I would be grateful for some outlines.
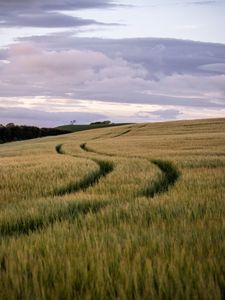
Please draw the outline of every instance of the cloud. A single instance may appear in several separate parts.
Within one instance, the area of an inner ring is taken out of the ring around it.
[[[209,1],[202,0],[200,1],[192,1],[191,4],[200,5],[208,5],[217,4],[219,1],[214,0],[213,2],[213,0]]]
[[[30,27],[53,28],[59,28],[74,27],[78,27],[92,25],[107,25],[102,23],[91,20],[74,17],[61,14],[62,13],[50,12],[43,13],[45,14],[40,13],[26,14],[15,16],[17,17],[6,16],[2,19],[5,21],[1,25],[1,27],[15,27],[19,26],[24,27]]]
[[[177,109],[159,109],[161,110],[147,111],[140,111],[137,113],[137,117],[143,118],[144,120],[148,119],[155,120],[172,120],[177,119],[177,118],[182,116],[183,115],[181,111]]]
[[[48,112],[40,110],[32,109],[21,108],[17,107],[18,108],[0,108],[0,123],[6,124],[10,122],[15,123],[19,125],[28,124],[32,125],[41,126],[51,127],[58,126],[64,124],[69,124],[71,120],[79,120],[79,124],[82,123],[88,123],[92,122],[96,120],[103,120],[108,118],[105,115],[97,113],[79,112]]]
[[[88,49],[93,51],[102,52],[111,57],[121,57],[129,62],[141,64],[145,67],[151,70],[150,75],[156,79],[160,78],[161,73],[169,75],[174,73],[187,74],[187,73],[200,75],[207,74],[206,70],[199,69],[200,66],[210,64],[220,64],[225,62],[225,45],[221,44],[205,43],[190,41],[172,39],[156,38],[142,38],[120,39],[79,38],[73,36],[73,33],[69,32],[65,33],[53,34],[49,36],[32,37],[27,40],[34,42],[44,48],[58,50],[63,50],[76,48],[82,50]],[[28,39],[21,39],[21,41],[26,40]]]
[[[43,115],[43,122],[47,122],[44,116],[44,112],[49,113],[50,109],[69,111],[72,107],[74,111],[80,105],[79,100],[87,103],[91,100],[102,105],[112,103],[116,105],[147,105],[160,106],[153,111],[144,108],[137,117],[141,120],[143,115],[149,113],[152,119],[159,119],[176,118],[184,116],[184,110],[195,111],[201,111],[208,115],[210,111],[223,110],[225,106],[225,45],[172,39],[152,38],[115,39],[79,38],[74,36],[79,30],[89,30],[92,25],[105,25],[94,20],[75,17],[77,11],[82,9],[109,8],[119,6],[118,1],[108,0],[38,0],[10,0],[6,1],[0,0],[0,27],[5,31],[9,29],[9,35],[18,29],[20,34],[34,30],[38,32],[51,32],[55,29],[64,28],[66,32],[42,36],[36,36],[18,39],[16,45],[11,45],[6,49],[0,49],[0,111],[8,106],[10,110],[4,110],[4,114],[16,119],[16,111],[19,119],[29,120],[28,112],[38,116]],[[150,1],[150,6],[154,5],[163,6],[213,5],[222,1],[189,0],[179,3],[175,0],[170,2],[163,0],[161,1]],[[24,99],[35,99],[30,106]],[[30,111],[24,111],[25,107],[30,107]],[[96,105],[96,118],[98,114],[98,109]],[[13,108],[17,109],[13,116]]]
[[[225,63],[216,63],[214,64],[213,63],[209,64],[201,65],[199,68],[200,70],[207,71],[213,74],[213,73],[218,74],[225,74]]]
[[[48,0],[47,2],[44,0],[20,0],[19,2],[16,0],[12,0],[4,1],[6,0],[1,0],[0,3],[2,9],[5,10],[22,10],[20,11],[37,9],[41,10],[74,10],[91,8],[95,8],[108,7],[113,5],[113,1],[109,0]]]
[[[68,34],[64,38],[60,34],[47,37],[36,37],[21,41],[0,52],[0,107],[11,106],[29,107],[33,110],[48,111],[70,111],[71,107],[75,112],[81,101],[88,103],[92,100],[99,101],[92,113],[99,113],[98,106],[111,103],[118,104],[118,113],[121,105],[150,105],[159,106],[151,116],[153,120],[162,119],[183,118],[185,110],[192,112],[196,110],[201,117],[204,112],[208,116],[210,111],[215,115],[216,110],[224,111],[225,107],[225,45],[166,39],[135,39],[111,40],[76,38]],[[24,100],[27,96],[34,99],[31,106],[26,101],[17,105],[13,104],[15,98]],[[133,120],[144,120],[141,115],[133,117]],[[103,116],[108,115],[105,109]],[[145,108],[142,112],[148,112]],[[88,111],[87,106],[84,111]]]
[[[191,106],[220,107],[225,105],[225,45],[163,39],[139,39],[117,40],[85,39],[78,39],[67,36],[64,40],[55,40],[53,36],[48,39],[42,38],[33,38],[33,42],[22,42],[12,46],[8,50],[2,57],[7,63],[0,63],[0,96],[35,96],[66,97],[72,99],[88,99],[119,102]]]
[[[0,3],[1,10],[0,11],[0,19],[1,17],[0,27],[31,27],[54,28],[76,27],[90,25],[100,25],[103,23],[99,23],[93,20],[86,20],[69,15],[64,13],[66,11],[72,11],[81,9],[104,8],[111,7],[115,5],[109,0],[92,0],[94,1],[87,0],[77,1],[55,0],[57,1],[49,0],[46,4],[46,1],[42,0],[37,1],[35,0],[28,1],[26,0],[18,1],[12,0],[6,1],[2,0]]]
[[[144,79],[147,73],[146,70],[137,64],[130,64],[120,58],[113,59],[100,52],[89,50],[77,50],[49,51],[40,49],[28,43],[24,43],[14,45],[9,49],[7,59],[9,63],[0,65],[0,76],[2,79],[0,83],[1,96],[30,96],[34,95],[45,96],[61,96],[70,95],[76,98],[89,98],[97,99],[99,94],[111,96],[113,88],[115,93],[124,92],[126,86],[127,90],[131,85],[135,83],[136,88],[143,88],[142,85],[145,85]]]

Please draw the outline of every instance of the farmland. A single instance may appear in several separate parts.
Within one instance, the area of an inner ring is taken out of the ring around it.
[[[211,119],[207,120],[181,121],[162,123],[134,124],[83,131],[65,135],[11,143],[0,145],[0,299],[177,299],[224,299],[225,295],[225,125],[225,119]]]
[[[62,125],[56,128],[62,131],[78,132],[81,131],[95,129],[103,128],[114,127],[128,125],[133,124],[131,123],[111,123],[107,124],[100,122],[96,123],[89,124],[77,125],[79,124]]]

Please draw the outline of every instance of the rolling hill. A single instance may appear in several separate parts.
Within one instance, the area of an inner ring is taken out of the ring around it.
[[[95,129],[106,128],[110,127],[114,127],[128,125],[133,124],[131,123],[112,123],[108,124],[86,124],[80,125],[76,124],[72,125],[71,124],[67,125],[63,125],[56,128],[57,129],[64,131],[76,132],[81,131]]]
[[[223,299],[225,288],[224,258],[225,248],[225,180],[225,119],[211,119],[207,120],[182,121],[145,124],[132,124],[115,127],[88,130],[55,137],[49,137],[0,145],[0,299]]]

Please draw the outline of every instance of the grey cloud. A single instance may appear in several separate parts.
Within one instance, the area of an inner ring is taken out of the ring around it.
[[[64,11],[69,11],[81,9],[92,8],[101,8],[110,7],[114,5],[110,0],[99,0],[89,1],[85,0],[81,1],[74,1],[58,0],[54,1],[50,0],[46,3],[47,2],[43,0],[35,1],[37,0],[29,1],[25,0],[19,1],[11,0],[9,1],[0,1],[0,16],[1,20],[0,27],[35,27],[52,28],[81,26],[95,24],[103,24],[97,22],[93,20],[85,20],[71,16],[63,14]]]
[[[102,52],[111,57],[120,57],[126,59],[128,62],[141,64],[146,68],[150,70],[149,75],[151,79],[158,80],[164,74],[169,75],[174,73],[185,74],[207,75],[210,72],[199,67],[202,66],[212,64],[220,64],[225,62],[225,45],[221,44],[205,43],[173,39],[153,38],[113,39],[81,38],[73,37],[72,33],[65,33],[61,34],[54,34],[47,37],[32,37],[28,40],[41,44],[43,48],[52,49],[65,50],[74,48],[82,50],[88,49],[90,50]]]
[[[150,111],[141,111],[137,113],[137,117],[139,118],[143,118],[145,120],[147,119],[152,120],[150,119],[157,120],[172,120],[177,119],[177,118],[182,116],[183,115],[182,112],[177,109],[160,109],[162,110]]]
[[[0,3],[2,9],[5,10],[29,10],[33,9],[52,10],[61,10],[82,9],[93,8],[106,7],[114,5],[112,0],[47,0],[49,1],[43,0],[20,0],[19,2],[16,0],[1,0]]]
[[[18,26],[25,27],[30,26],[34,27],[49,28],[58,28],[73,27],[77,27],[97,24],[98,25],[103,25],[103,23],[95,22],[97,21],[68,16],[54,12],[55,13],[51,12],[50,13],[46,13],[42,14],[42,13],[37,14],[37,13],[29,15],[30,14],[24,15],[19,15],[15,17],[6,16],[4,19],[4,23],[0,25],[2,26],[0,27],[14,27]]]
[[[53,35],[48,37],[34,37],[30,39],[34,43],[22,42],[10,47],[5,55],[5,59],[9,60],[10,64],[0,64],[0,96],[5,97],[22,96],[47,96],[51,98],[67,98],[71,103],[77,99],[84,99],[129,103],[136,103],[180,106],[206,108],[225,108],[225,45],[166,39],[138,39],[116,40],[86,39],[73,38],[72,36]]]
[[[0,107],[0,124],[5,124],[11,122],[13,122],[19,125],[27,124],[31,125],[42,126],[47,126],[51,127],[70,123],[70,121],[75,119],[80,124],[85,123],[89,123],[93,121],[99,120],[103,120],[107,118],[105,115],[96,113],[78,112],[48,112],[40,110],[21,108],[4,108]]]
[[[160,110],[152,112],[152,116],[153,115],[160,117],[160,119],[175,119],[182,115],[182,114],[179,110],[173,109],[168,109],[164,110]]]
[[[201,0],[203,1],[195,1],[191,2],[192,4],[199,5],[207,5],[216,4],[219,2],[215,0],[213,1],[207,1]]]
[[[0,61],[5,60],[7,56],[7,52],[6,49],[0,49]]]
[[[225,74],[225,61],[224,63],[208,64],[203,65],[199,67],[199,69],[209,72],[217,74]]]

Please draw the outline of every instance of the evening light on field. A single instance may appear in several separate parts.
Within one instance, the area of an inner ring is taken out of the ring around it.
[[[225,0],[204,1],[176,0],[97,0],[0,0],[0,300],[105,300],[110,299],[167,300],[221,300],[225,299],[225,32]]]

